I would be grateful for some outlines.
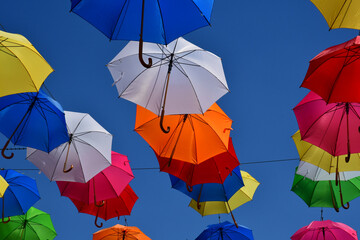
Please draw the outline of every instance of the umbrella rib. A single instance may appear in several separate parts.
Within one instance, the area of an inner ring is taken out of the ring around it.
[[[76,134],[75,133],[77,129],[80,125],[82,121],[83,121],[85,117],[89,115],[90,114],[85,113],[87,114],[83,114],[82,118],[80,119],[72,132],[72,134]]]
[[[129,5],[129,1],[128,0],[124,0],[126,1],[124,2],[122,7],[120,11],[115,24],[114,23],[114,27],[111,33],[110,39],[111,41],[113,37],[116,30],[116,28],[119,22],[121,16],[124,10],[125,5],[127,6],[124,14],[126,15]],[[123,21],[122,21],[119,28],[118,33],[122,27],[123,23]]]
[[[191,0],[191,1],[196,7],[201,14],[204,19],[205,19],[209,26],[210,25],[211,26],[210,22],[208,20],[200,9],[198,5],[193,1],[195,0]]]
[[[16,55],[13,55],[7,52],[0,48],[0,51],[6,54],[7,54],[12,57],[17,58]]]
[[[79,164],[82,171],[81,172],[84,180],[86,183],[86,180],[83,166],[82,165],[82,164],[79,152],[75,143],[76,143],[77,139],[74,139],[73,141],[73,145],[77,155],[79,159]]]
[[[344,107],[343,111],[340,121],[340,122],[337,133],[336,138],[334,152],[334,154],[333,157],[336,153],[337,144],[340,132],[341,123],[344,117],[346,111]],[[332,122],[333,119],[335,114],[334,114],[331,119]]]
[[[350,108],[354,114],[359,120],[360,118],[360,117],[358,113],[353,105],[354,104],[349,103],[351,104],[349,104]]]
[[[179,128],[181,122],[183,122],[182,118],[183,120],[183,115],[180,115],[178,123],[175,128],[172,132],[166,143],[159,154],[160,157],[161,155],[164,151],[165,151],[166,147],[170,145],[170,143],[175,137],[174,138],[177,129]]]
[[[97,152],[105,159],[107,160],[107,158],[95,147],[87,142],[86,142],[81,139],[78,138],[74,139],[74,142],[76,142],[76,141],[83,144],[87,145],[91,147]],[[78,152],[76,148],[77,154]],[[79,158],[80,160],[80,157]]]
[[[50,134],[48,122],[47,118],[44,111],[43,110],[40,106],[40,104],[36,105],[34,107],[40,114],[44,119],[45,121],[47,132],[47,140],[46,144],[47,152],[50,152]]]
[[[53,171],[51,175],[51,181],[54,178],[55,172],[57,168],[61,158],[65,150],[67,145],[68,145],[69,149],[71,145],[67,143],[66,143],[62,145],[64,146],[64,147],[62,151],[61,151],[57,160],[54,169],[53,167]],[[33,154],[37,151],[41,151],[39,150],[37,150],[33,152]],[[59,148],[62,146],[57,147]],[[29,157],[32,155],[28,156]]]
[[[191,129],[192,127],[194,138],[194,147],[195,151],[196,161],[199,162],[198,159],[197,143],[196,135],[195,130],[193,123],[192,117],[189,117],[188,121],[189,121]],[[192,116],[191,114],[190,116]]]
[[[345,5],[345,3],[348,1],[346,0],[345,0],[339,11],[336,16],[330,27],[330,31],[338,18],[342,10]],[[342,19],[341,23],[343,21]]]
[[[159,0],[157,0],[157,3],[159,10],[161,18],[162,25],[164,37],[163,35],[164,39],[164,41],[167,46],[168,43],[166,37],[165,26],[163,18],[163,16],[160,5]]]
[[[345,20],[345,16],[346,16],[352,3],[352,0],[350,0],[350,2],[345,11],[344,16],[341,20],[340,27],[341,25],[344,21]],[[334,23],[332,24],[334,24],[339,15],[340,15],[341,11],[345,4],[348,0],[345,0],[344,3],[337,16],[335,19]]]

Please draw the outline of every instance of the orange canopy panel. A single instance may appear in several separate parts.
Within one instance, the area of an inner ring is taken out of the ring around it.
[[[204,114],[165,115],[164,120],[164,124],[165,128],[170,127],[170,133],[164,133],[160,127],[160,117],[148,110],[138,105],[135,126],[135,131],[143,137],[159,156],[174,159],[192,163],[200,163],[216,155],[227,151],[232,121],[215,102]]]
[[[121,239],[128,240],[152,240],[144,234],[139,228],[135,227],[128,226],[124,226],[119,224],[117,224],[112,227],[104,229],[101,230],[93,234],[93,240],[117,240]]]

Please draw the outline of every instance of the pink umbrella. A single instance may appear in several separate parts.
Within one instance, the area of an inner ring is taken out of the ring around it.
[[[311,92],[293,109],[297,119],[301,135],[301,139],[319,147],[331,154],[331,155],[336,156],[348,154],[347,162],[349,159],[350,153],[360,153],[360,135],[359,131],[360,121],[360,103],[332,103],[328,104],[319,96],[313,92]]]
[[[310,225],[303,227],[296,232],[291,238],[293,240],[357,240],[357,234],[355,230],[348,226],[342,223],[336,222],[329,220],[323,221],[314,221],[310,223]]]
[[[111,152],[111,158],[112,164],[108,167],[99,173],[94,177],[86,183],[60,181],[56,181],[62,196],[66,196],[73,199],[81,201],[87,204],[91,204],[93,203],[98,206],[102,206],[103,202],[99,205],[96,202],[118,197],[129,183],[134,177],[129,164],[128,158],[124,155],[115,152]]]

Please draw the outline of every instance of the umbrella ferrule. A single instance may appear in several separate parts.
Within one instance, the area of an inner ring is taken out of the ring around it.
[[[171,53],[170,58],[168,70],[168,73],[170,73],[172,69],[173,63],[173,61],[174,53]]]
[[[345,110],[348,115],[349,112],[349,104],[347,101],[345,104]]]

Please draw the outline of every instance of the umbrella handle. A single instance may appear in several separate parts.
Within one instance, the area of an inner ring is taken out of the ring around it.
[[[4,212],[5,208],[4,210],[5,206],[4,208],[5,205],[5,201],[3,196],[2,203],[2,223],[5,224],[9,222],[11,218],[9,216],[8,219],[9,220],[5,221],[4,216]]]
[[[145,0],[143,0],[142,3],[142,8],[141,25],[140,37],[139,44],[139,60],[142,65],[147,68],[150,68],[152,65],[152,59],[150,58],[148,58],[149,62],[148,64],[144,62],[142,55],[143,55],[143,28],[144,16]]]
[[[96,207],[103,207],[105,203],[104,199],[103,201],[100,201],[102,202],[98,205],[96,202],[96,200],[94,203]]]
[[[65,163],[64,161],[63,172],[66,173],[70,172],[73,168],[75,166],[71,165],[69,169],[66,169],[66,165],[67,165],[68,158],[70,147],[71,140],[70,142],[69,140],[68,147]]]
[[[13,158],[14,157],[14,153],[13,152],[9,155],[11,156],[6,156],[5,153],[5,151],[8,146],[10,142],[10,138],[9,138],[6,143],[2,149],[1,154],[4,158],[9,159]]]
[[[345,158],[345,162],[348,163],[350,161],[350,157],[351,155],[349,151],[348,154]]]
[[[193,187],[188,185],[186,182],[186,187],[188,191],[188,192],[192,192],[193,191]]]
[[[330,179],[329,181],[329,185],[331,194],[333,207],[336,212],[339,212],[339,208],[336,206],[334,197],[334,193],[332,187]]]
[[[3,216],[2,221],[2,223],[5,224],[9,222],[10,222],[11,218],[12,217],[8,217],[8,220],[6,222]]]
[[[97,227],[100,228],[103,226],[103,223],[99,224],[97,223],[98,217],[98,211],[95,219],[95,222],[94,222]]]
[[[165,129],[163,125],[164,115],[164,108],[163,108],[161,113],[160,122],[160,126],[161,130],[165,133],[169,133],[170,132],[170,128],[169,125],[165,131]]]
[[[346,206],[344,206],[342,191],[341,188],[341,184],[339,181],[339,190],[341,203],[343,208],[345,209],[349,209],[350,205],[349,207],[349,203],[348,201]]]
[[[230,211],[233,221],[236,227],[237,229],[238,227],[238,225],[232,212],[233,211]]]

